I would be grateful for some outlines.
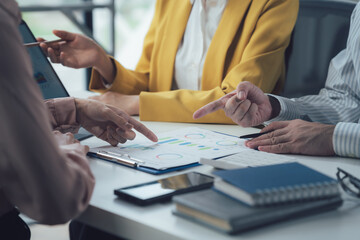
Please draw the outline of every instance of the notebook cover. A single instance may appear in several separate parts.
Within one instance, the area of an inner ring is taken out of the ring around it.
[[[256,191],[260,191],[268,189],[276,189],[284,187],[292,187],[304,185],[315,184],[336,183],[336,180],[317,171],[296,162],[287,163],[256,167],[231,170],[219,171],[214,172],[215,175],[221,178],[225,181],[237,187],[250,194],[254,194]]]
[[[273,223],[299,217],[318,213],[338,208],[342,203],[342,199],[339,197],[291,204],[281,205],[274,207],[253,208],[227,197],[212,190],[210,189],[187,194],[176,196],[172,199],[176,204],[191,208],[194,212],[203,213],[214,218],[226,221],[232,227],[229,229],[224,229],[194,216],[191,216],[175,210],[173,212],[174,214],[199,223],[217,230],[231,234],[237,233]]]

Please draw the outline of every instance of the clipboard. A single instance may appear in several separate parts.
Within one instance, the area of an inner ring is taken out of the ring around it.
[[[236,153],[241,151],[242,145],[244,141],[235,136],[196,127],[189,127],[161,133],[157,143],[151,143],[146,139],[143,140],[139,139],[135,142],[126,143],[118,147],[106,146],[96,147],[90,150],[88,154],[90,156],[138,170],[156,175],[184,169],[200,165],[199,160],[204,157],[215,159]]]
[[[161,170],[156,169],[148,167],[141,166],[137,161],[131,160],[131,157],[124,157],[116,156],[117,154],[110,153],[88,152],[87,156],[96,158],[127,167],[131,168],[148,173],[155,175],[165,174],[166,173],[175,171],[179,171],[184,169],[201,165],[200,163],[194,163],[181,166],[174,167]]]

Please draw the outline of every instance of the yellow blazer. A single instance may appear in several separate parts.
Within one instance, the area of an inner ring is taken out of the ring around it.
[[[177,90],[171,90],[175,58],[178,47],[182,39],[192,6],[189,0],[157,0],[155,14],[145,40],[142,54],[135,71],[126,69],[119,63],[115,61],[117,73],[113,85],[108,90],[126,94],[136,95],[140,94],[140,119],[146,121],[198,122],[215,123],[234,123],[221,111],[217,111],[198,120],[192,118],[194,111],[206,104],[217,99],[234,90],[240,82],[247,81],[252,82],[266,92],[278,93],[283,86],[285,75],[284,53],[289,43],[291,34],[297,18],[299,4],[297,0],[229,0],[217,29],[208,50],[203,69],[201,91],[183,89]],[[98,72],[93,71],[90,87],[93,91],[106,92]]]

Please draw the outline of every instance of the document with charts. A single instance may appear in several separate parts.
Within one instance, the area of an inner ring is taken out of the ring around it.
[[[200,158],[208,158],[212,159],[221,157],[240,152],[247,148],[243,145],[245,141],[236,137],[195,127],[189,127],[158,134],[159,141],[154,143],[139,135],[138,133],[136,139],[116,147],[106,146],[91,149],[90,152],[104,152],[123,156],[127,156],[137,162],[139,166],[152,168],[160,170],[186,165],[199,162]]]

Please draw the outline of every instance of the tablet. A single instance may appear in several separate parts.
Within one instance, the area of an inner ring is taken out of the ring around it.
[[[52,66],[47,57],[39,46],[35,46],[29,47],[27,49],[32,63],[34,78],[41,90],[44,99],[48,99],[65,97],[69,97],[68,93]],[[19,30],[22,37],[24,43],[28,43],[37,42],[37,41],[33,34],[26,23],[22,20],[19,26]],[[79,140],[83,140],[92,136],[93,135],[81,127],[78,133],[74,134],[75,138]]]
[[[69,95],[58,76],[54,70],[51,64],[39,46],[35,46],[27,48],[30,57],[32,62],[34,78],[38,84],[41,90],[44,99],[47,99],[63,97],[68,97]],[[23,20],[19,26],[19,30],[22,36],[24,44],[25,43],[38,42],[27,25]]]

